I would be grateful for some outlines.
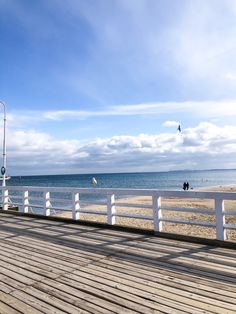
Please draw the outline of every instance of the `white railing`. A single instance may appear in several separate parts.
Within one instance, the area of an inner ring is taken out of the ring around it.
[[[235,203],[235,209],[225,210],[224,205],[224,201],[236,201],[236,197],[236,193],[228,192],[171,191],[163,190],[131,189],[111,189],[89,188],[61,188],[22,186],[10,186],[2,188],[2,209],[7,210],[14,206],[18,207],[18,210],[23,213],[30,213],[39,214],[47,216],[52,215],[58,212],[70,212],[72,220],[80,220],[81,214],[89,214],[106,216],[106,220],[107,224],[112,225],[116,224],[117,217],[122,217],[149,220],[153,222],[154,231],[162,231],[164,222],[195,225],[216,229],[216,238],[219,240],[226,240],[227,236],[227,230],[236,230],[236,224],[232,224],[226,223],[226,217],[236,216],[236,202]],[[212,209],[205,209],[190,207],[162,206],[161,202],[162,198],[195,199],[206,199],[215,201]],[[164,211],[201,214],[214,216],[214,222],[180,219],[163,216]],[[144,204],[130,203],[125,200],[135,196],[149,196],[151,200],[151,204]],[[143,215],[116,210],[120,207],[127,208],[134,208],[147,210],[151,210],[151,214]],[[81,195],[87,195],[89,199],[85,201],[80,199]],[[96,206],[104,206],[105,210],[96,209]],[[89,209],[90,204],[93,208]]]

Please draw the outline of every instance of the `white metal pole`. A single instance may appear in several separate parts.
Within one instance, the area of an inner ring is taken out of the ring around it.
[[[6,110],[5,106],[6,107],[4,102],[0,101],[0,102],[3,106],[4,113],[4,117],[3,122],[4,122],[3,127],[3,164],[4,170],[5,168],[3,175],[2,173],[3,177],[2,184],[3,187],[6,186]]]

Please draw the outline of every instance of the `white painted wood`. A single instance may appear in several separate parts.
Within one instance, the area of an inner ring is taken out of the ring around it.
[[[161,218],[162,220],[162,216],[161,201],[161,196],[158,196],[157,201],[157,213],[159,228],[160,233],[163,229],[163,224]]]
[[[133,214],[121,212],[119,213],[120,212],[116,212],[116,217],[120,217],[133,218],[147,220],[153,220],[153,217],[152,216],[148,216],[136,214]]]
[[[40,208],[44,209],[46,207],[44,205],[34,204],[29,203],[29,207],[36,208]],[[15,205],[19,205],[19,203],[14,203]],[[22,205],[21,203],[20,205]]]
[[[80,219],[80,215],[79,211],[80,207],[79,200],[79,193],[76,192],[72,192],[72,219],[74,220],[78,220]]]
[[[42,201],[42,197],[43,196],[39,197],[30,196],[30,201]],[[42,193],[42,195],[43,195],[43,194]]]
[[[226,215],[236,216],[236,210],[225,210],[224,213]]]
[[[22,207],[22,211],[23,213],[23,203],[21,202],[22,203],[15,202],[9,203],[8,201],[8,205],[17,206],[18,206]]]
[[[153,213],[153,217],[154,231],[162,232],[162,227],[163,227],[161,219],[162,218],[161,203],[161,199],[160,195],[156,194],[153,194],[152,199]]]
[[[111,225],[115,224],[115,195],[113,194],[111,195],[107,195],[107,222],[110,226]]]
[[[164,210],[172,211],[183,212],[200,213],[202,214],[215,215],[215,211],[211,210],[201,209],[194,208],[190,208],[184,207],[185,208],[177,207],[165,206],[161,206],[161,209]]]
[[[208,227],[215,227],[216,225],[215,223],[207,222],[202,222],[187,220],[182,220],[178,219],[168,218],[162,217],[164,218],[159,219],[163,222],[169,222],[185,224],[194,225],[198,225]]]
[[[80,213],[92,214],[92,215],[94,214],[107,216],[107,212],[105,211],[98,211],[86,209],[87,210],[83,209],[80,209],[79,212]]]
[[[51,203],[56,202],[61,204],[68,205],[70,203],[70,199],[65,199],[55,198],[51,198],[50,196],[50,201]],[[36,197],[35,200],[37,200]]]
[[[155,194],[152,196],[152,200],[153,214],[153,221],[154,231],[159,231],[159,227],[158,212],[158,196],[159,195]]]
[[[236,230],[236,224],[224,224],[224,228],[227,229],[232,229]]]
[[[123,203],[117,203],[116,201],[116,207],[121,207],[134,208],[147,209],[151,209],[153,208],[152,205],[140,204]]]
[[[23,194],[23,204],[22,209],[24,213],[28,213],[29,211],[29,193],[28,191],[24,191]]]
[[[86,201],[82,200],[84,201],[80,201],[80,205],[93,205],[91,204],[96,205],[102,205],[107,206],[107,202],[101,201],[93,201],[95,200],[91,201]]]
[[[45,216],[49,216],[50,214],[50,209],[51,205],[50,200],[50,192],[46,191],[44,193],[44,214]]]
[[[226,231],[224,227],[225,222],[224,207],[224,200],[220,198],[216,198],[215,201],[215,205],[216,223],[216,238],[219,240],[226,240]]]
[[[68,211],[73,213],[73,208],[63,207],[51,206],[50,208],[51,212],[52,210],[63,211]]]
[[[2,206],[3,210],[8,210],[9,198],[8,189],[5,188],[2,193],[3,195],[3,202]]]
[[[127,189],[75,188],[70,188],[32,187],[11,186],[7,187],[2,187],[2,197],[3,209],[7,210],[10,198],[17,201],[13,204],[22,208],[22,211],[27,212],[30,207],[43,208],[43,214],[47,216],[50,215],[50,210],[53,209],[72,212],[73,219],[78,220],[81,213],[96,215],[107,215],[107,224],[115,224],[116,217],[124,217],[151,220],[153,220],[155,231],[161,231],[163,223],[168,222],[189,224],[190,225],[199,225],[207,227],[216,227],[217,235],[217,239],[226,240],[226,229],[236,230],[236,225],[230,224],[225,224],[225,215],[236,215],[236,210],[232,210],[224,211],[224,200],[236,200],[236,193],[220,192],[171,191],[139,189]],[[208,210],[197,208],[186,208],[166,206],[161,206],[161,197],[170,197],[180,199],[211,199],[215,201],[215,210]],[[207,214],[216,216],[216,224],[198,221],[184,220],[180,220],[173,218],[164,218],[162,215],[162,210]],[[135,196],[152,196],[152,205],[144,204],[132,204],[128,202],[115,203],[115,197],[121,198],[124,197],[128,198]],[[153,209],[153,218],[146,215],[133,214],[132,210],[125,212],[117,212],[115,207],[120,207],[131,208]],[[93,194],[103,197],[107,197],[107,202],[101,201],[88,201],[80,202],[79,197],[79,193]],[[42,201],[41,205],[37,204],[30,204],[29,199],[29,191],[39,192],[40,196],[30,198],[32,200]],[[101,211],[87,208],[88,204],[95,205],[107,205],[107,211]],[[62,198],[59,193],[72,193],[72,207],[69,209],[70,201]],[[58,207],[51,206],[51,200],[63,204]],[[50,192],[58,192],[58,197],[50,199]],[[23,197],[11,195],[12,191],[22,193]],[[86,206],[85,210],[80,208],[82,202]]]

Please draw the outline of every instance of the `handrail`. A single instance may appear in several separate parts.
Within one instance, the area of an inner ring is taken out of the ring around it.
[[[163,231],[163,226],[166,222],[181,223],[192,225],[199,225],[216,229],[216,236],[218,240],[226,240],[227,236],[227,230],[236,230],[236,225],[225,222],[225,215],[235,216],[235,210],[229,211],[224,209],[224,200],[231,200],[236,201],[236,193],[232,192],[214,192],[192,191],[161,190],[155,189],[126,189],[104,188],[87,188],[65,187],[47,187],[25,186],[8,186],[2,188],[2,206],[3,210],[8,210],[10,206],[17,205],[22,213],[28,213],[31,207],[41,210],[40,214],[48,216],[57,210],[66,212],[70,211],[74,220],[80,220],[80,214],[105,215],[107,218],[107,223],[113,225],[118,217],[124,217],[148,220],[153,220],[153,231]],[[163,197],[175,199],[209,199],[213,200],[215,205],[213,209],[196,208],[175,206],[162,206],[161,201]],[[169,218],[162,215],[167,211],[209,215],[215,219],[215,223],[194,220]],[[127,199],[134,196],[149,196],[152,200],[151,204],[140,204],[128,203]],[[80,200],[80,195],[84,195],[82,194],[104,197],[106,202],[95,199],[90,201]],[[131,208],[149,210],[148,214],[141,215],[136,212],[132,212]],[[95,208],[89,209],[90,204],[94,206],[105,206],[105,212]],[[35,194],[29,195],[38,191],[37,200],[42,200],[38,205],[33,202],[36,199]],[[17,198],[17,203],[10,203],[10,196]],[[125,213],[118,210],[121,206],[130,211]],[[124,197],[125,200],[116,201],[118,197],[120,198]],[[50,195],[55,192],[59,193],[58,197],[54,195]],[[68,194],[66,198],[62,197],[64,193]],[[150,209],[152,209],[152,216],[150,216]],[[60,204],[65,202],[65,206]],[[57,200],[60,205],[56,204]]]

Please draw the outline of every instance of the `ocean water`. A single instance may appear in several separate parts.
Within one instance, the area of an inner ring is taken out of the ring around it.
[[[19,176],[11,177],[11,179],[7,181],[7,186],[30,186],[53,187],[64,187],[87,188],[92,188],[91,180],[94,176],[97,179],[97,188],[120,188],[143,189],[159,189],[182,190],[183,182],[188,181],[192,189],[210,186],[214,186],[236,184],[236,170],[211,170],[209,171],[183,171],[161,172],[137,173],[121,173],[99,174],[86,174],[64,175]],[[84,201],[88,201],[92,202],[96,200],[105,201],[106,199],[106,195],[98,194],[90,194],[82,193],[79,198]],[[55,199],[64,199],[69,206],[65,205],[66,208],[71,206],[71,194],[66,192],[60,193],[56,192],[52,192],[51,197]],[[10,191],[10,200],[13,202],[21,202],[22,198],[22,193],[15,191]],[[35,205],[41,203],[43,194],[37,191],[31,191],[29,196],[41,199],[38,202],[34,200]],[[42,206],[38,208],[34,208],[34,213],[42,214]],[[54,207],[61,207],[60,202],[54,201]]]
[[[52,175],[30,176],[16,176],[7,181],[7,185],[36,186],[59,187],[73,187],[80,188],[85,187],[87,188],[92,186],[91,181],[92,177],[96,178],[98,188],[116,188],[149,189],[165,189],[178,190],[182,189],[183,183],[184,181],[188,181],[190,185],[193,189],[202,187],[224,185],[236,184],[236,170],[204,170],[200,171],[181,171],[159,172],[137,173],[121,173],[99,174],[85,174],[63,175]]]

